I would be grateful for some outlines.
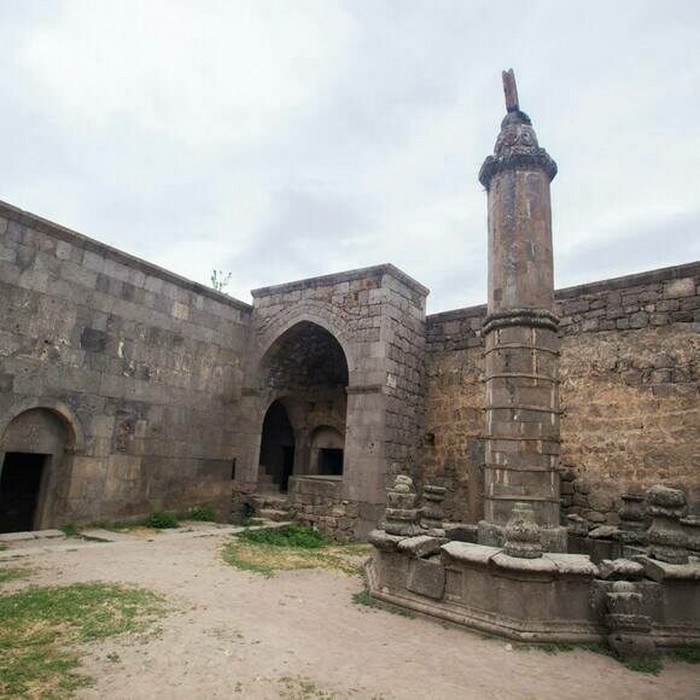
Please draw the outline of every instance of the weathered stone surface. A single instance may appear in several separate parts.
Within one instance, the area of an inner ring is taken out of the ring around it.
[[[411,537],[402,539],[398,544],[398,550],[417,558],[423,558],[436,553],[445,542],[444,538],[433,537],[425,535]]]
[[[554,561],[544,557],[532,558],[512,557],[502,551],[491,558],[492,563],[498,567],[505,570],[544,574],[553,574],[557,573],[557,566]]]
[[[663,289],[672,290],[674,279],[691,279],[700,286],[700,262],[562,290],[554,294],[561,314],[561,401],[565,411],[561,417],[562,459],[576,492],[561,492],[565,513],[605,515],[607,524],[622,502],[620,496],[632,487],[644,491],[655,483],[682,484],[692,502],[700,502],[700,474],[698,372],[700,337],[692,323],[694,316],[680,309],[680,297],[666,298]],[[483,338],[478,337],[486,311],[483,306],[428,316],[426,431],[432,436],[430,444],[424,444],[424,473],[430,482],[441,478],[448,487],[445,504],[448,519],[475,522],[481,517],[482,502],[479,497],[483,452],[479,450],[482,427]],[[630,314],[646,308],[650,314],[648,327],[632,330],[616,330],[615,320],[627,321]],[[599,492],[613,501],[611,511],[591,509],[588,496]],[[587,320],[595,324],[584,328]]]
[[[617,532],[617,528],[613,526],[606,526],[597,527],[588,533],[588,537],[592,539],[613,539]]]
[[[688,562],[687,535],[679,519],[686,514],[686,501],[685,494],[679,489],[670,488],[662,485],[655,485],[648,491],[647,496],[652,523],[647,533],[652,557],[671,564],[684,564]]]
[[[601,579],[618,579],[635,580],[641,578],[644,574],[644,568],[641,563],[627,559],[617,559],[613,560],[602,560],[599,565],[599,574]]]
[[[449,542],[441,547],[442,551],[451,558],[458,561],[463,561],[467,563],[471,563],[485,565],[497,554],[502,551],[500,548],[461,542]]]
[[[542,556],[541,531],[535,520],[533,508],[528,504],[516,502],[513,507],[513,511],[504,531],[505,536],[504,551],[508,556],[532,559]]]
[[[438,556],[431,559],[416,559],[412,563],[406,587],[411,592],[433,599],[441,599],[444,593],[446,576],[445,575],[445,569]]]
[[[700,581],[700,562],[696,561],[690,561],[684,564],[674,564],[644,556],[635,558],[644,568],[647,577],[660,583],[666,580],[693,581]]]
[[[368,542],[378,549],[384,551],[398,551],[398,545],[404,538],[400,536],[387,534],[384,530],[379,529],[375,529],[368,534]]]

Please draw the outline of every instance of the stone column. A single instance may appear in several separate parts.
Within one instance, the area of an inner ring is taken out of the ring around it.
[[[479,524],[479,543],[499,546],[503,544],[503,532],[516,503],[529,503],[541,530],[543,550],[548,551],[566,551],[566,530],[559,523],[560,493],[558,463],[560,442],[558,380],[559,348],[558,319],[554,312],[550,184],[557,171],[556,164],[538,143],[530,118],[519,109],[513,70],[503,74],[507,113],[503,120],[493,156],[487,157],[479,173],[479,180],[488,193],[488,315],[482,331],[485,338],[486,431],[484,518]]]

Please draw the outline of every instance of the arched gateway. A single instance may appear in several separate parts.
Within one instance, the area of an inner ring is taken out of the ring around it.
[[[336,436],[335,447],[339,452],[328,453],[325,459],[342,463],[347,407],[348,364],[342,347],[333,335],[320,325],[309,321],[300,321],[284,332],[272,345],[263,357],[261,376],[265,394],[272,401],[265,414],[262,430],[258,484],[263,487],[272,485],[286,492],[291,475],[308,475],[318,473],[318,438],[320,429],[331,430]],[[335,468],[334,475],[339,477],[343,469]]]
[[[67,454],[75,442],[74,429],[63,414],[45,407],[37,407],[22,411],[9,422],[0,439],[0,532],[14,532],[40,529],[50,526],[63,507],[63,501],[69,478],[71,454]]]
[[[248,368],[249,386],[244,390],[241,416],[258,416],[250,426],[249,461],[237,474],[237,489],[287,490],[300,517],[341,538],[364,537],[375,525],[382,512],[386,482],[396,473],[412,470],[420,437],[419,408],[423,387],[424,304],[427,290],[390,265],[375,267],[253,291],[253,350]]]

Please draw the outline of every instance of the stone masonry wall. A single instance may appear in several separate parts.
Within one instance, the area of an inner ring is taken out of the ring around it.
[[[700,263],[695,263],[562,290],[555,294],[561,319],[562,353],[560,366],[562,415],[561,432],[562,504],[564,513],[579,513],[591,523],[616,523],[619,495],[629,489],[644,489],[654,483],[676,484],[685,489],[691,501],[700,501]],[[424,456],[421,479],[449,486],[445,516],[475,522],[480,517],[483,422],[483,345],[479,332],[486,310],[484,306],[428,316],[427,396]]]
[[[76,520],[129,517],[164,508],[177,510],[206,503],[228,513],[233,463],[238,455],[238,414],[251,307],[8,205],[0,203],[0,436],[23,410],[44,406],[58,413],[82,439],[71,456],[71,467],[61,488],[65,495],[54,505],[50,525]]]
[[[336,541],[346,542],[355,540],[355,529],[359,511],[359,503],[342,499],[342,479],[335,477],[305,476],[307,477],[293,477],[290,481],[290,510],[296,520],[319,530]]]

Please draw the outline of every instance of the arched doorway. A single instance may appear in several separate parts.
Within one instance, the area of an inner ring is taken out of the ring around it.
[[[266,412],[263,424],[260,452],[260,481],[262,485],[273,485],[283,492],[287,491],[289,478],[292,474],[294,469],[294,457],[295,445],[294,432],[284,405],[280,401],[274,400]]]
[[[291,327],[274,342],[265,355],[261,364],[263,389],[269,400],[274,398],[263,420],[260,456],[260,466],[258,484],[263,487],[270,474],[281,490],[285,490],[290,476],[314,474],[342,475],[342,457],[345,438],[347,405],[348,365],[342,346],[329,331],[317,324],[303,320]],[[280,466],[280,441],[275,435],[287,434],[285,446],[287,450],[284,465]],[[276,458],[270,454],[275,444]]]
[[[64,420],[51,410],[43,408],[34,408],[26,411],[14,418],[5,431],[0,442],[0,532],[13,532],[40,529],[50,524],[57,496],[57,486],[60,482],[65,465],[64,453],[70,436],[70,431]]]

